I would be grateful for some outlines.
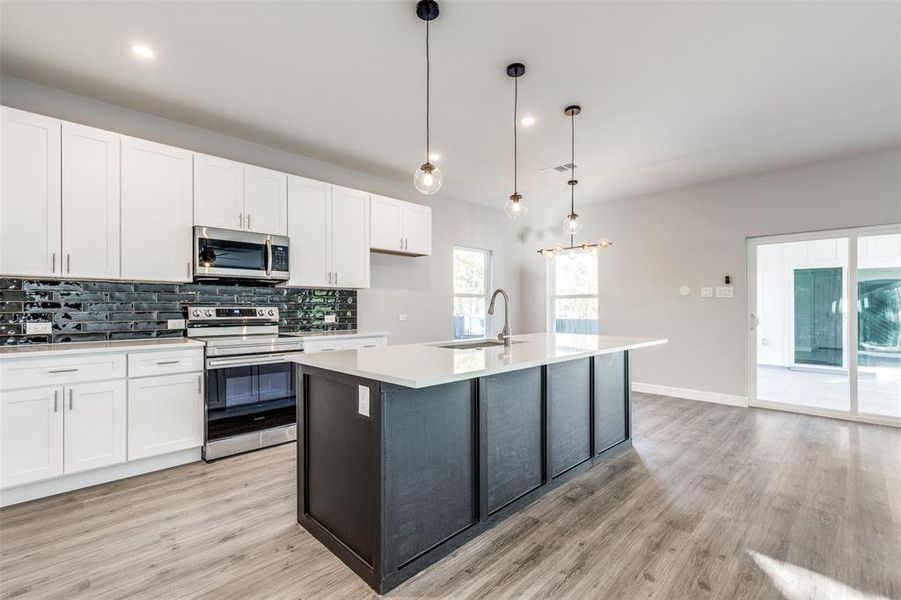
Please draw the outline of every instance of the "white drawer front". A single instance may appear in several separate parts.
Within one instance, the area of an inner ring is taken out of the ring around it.
[[[343,340],[337,341],[304,341],[303,346],[304,352],[311,353],[337,351],[344,350],[348,348],[347,342]]]
[[[348,342],[348,348],[355,349],[378,348],[387,346],[387,339],[383,337],[375,337],[373,338],[369,338],[355,339]]]
[[[128,377],[135,377],[154,376],[203,371],[203,352],[201,348],[185,350],[133,352],[128,354]]]
[[[44,358],[28,358],[4,359],[0,364],[0,389],[13,389],[124,378],[126,377],[126,357],[124,353],[111,353]]]

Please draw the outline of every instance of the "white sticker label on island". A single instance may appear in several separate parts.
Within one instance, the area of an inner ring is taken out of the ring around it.
[[[368,417],[370,416],[370,391],[369,387],[362,385],[358,385],[358,413],[363,416]]]

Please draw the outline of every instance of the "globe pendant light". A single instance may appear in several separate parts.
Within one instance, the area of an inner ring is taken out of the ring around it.
[[[426,26],[426,156],[425,162],[416,169],[413,176],[414,185],[419,192],[429,195],[434,194],[441,188],[443,177],[439,168],[430,162],[430,66],[429,43],[429,22],[439,17],[439,6],[437,0],[419,0],[416,5],[416,15],[425,22]]]
[[[574,189],[578,182],[574,176],[575,163],[574,162],[574,119],[581,111],[580,106],[576,105],[566,106],[565,114],[570,117],[571,125],[571,159],[570,164],[571,176],[568,182],[571,192],[571,209],[569,214],[564,218],[563,225],[563,230],[566,235],[573,236],[579,233],[582,228],[582,222],[578,220],[579,215],[575,213],[574,206]]]
[[[525,216],[527,212],[527,208],[522,201],[522,195],[518,193],[517,185],[518,183],[518,138],[517,134],[518,120],[518,79],[525,73],[525,66],[521,63],[513,63],[507,66],[507,75],[514,79],[514,106],[513,117],[514,161],[513,159],[514,169],[513,194],[510,196],[505,205],[505,211],[508,216],[515,219]]]
[[[536,252],[551,261],[558,255],[579,251],[596,255],[602,250],[612,246],[612,242],[607,239],[602,239],[597,242],[576,244],[573,237],[582,230],[582,223],[574,208],[574,189],[578,183],[574,175],[575,164],[574,155],[574,117],[582,111],[579,105],[570,105],[565,108],[563,113],[571,119],[571,145],[570,178],[568,182],[571,192],[571,200],[570,211],[563,220],[563,232],[570,237],[569,245],[565,247],[560,244],[550,248],[541,248]]]

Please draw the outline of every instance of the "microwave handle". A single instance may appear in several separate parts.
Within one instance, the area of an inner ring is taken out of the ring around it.
[[[271,277],[272,269],[273,258],[272,253],[272,242],[271,237],[267,236],[266,241],[267,258],[266,267],[266,273],[267,277]]]

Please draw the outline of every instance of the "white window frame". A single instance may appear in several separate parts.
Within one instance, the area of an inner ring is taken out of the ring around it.
[[[556,333],[556,304],[557,298],[566,299],[595,298],[598,303],[598,333],[600,333],[600,255],[595,256],[596,264],[598,286],[598,290],[596,294],[556,295],[556,259],[552,260],[546,260],[546,296],[547,300],[546,305],[547,310],[546,315],[546,329],[548,333]]]
[[[456,244],[452,248],[452,268],[451,272],[452,284],[452,306],[458,298],[484,298],[486,310],[485,313],[485,337],[490,336],[492,331],[492,316],[487,313],[487,309],[490,301],[490,296],[492,292],[493,272],[493,250]],[[454,272],[455,268],[454,259],[455,251],[459,249],[472,252],[477,252],[485,255],[486,270],[485,279],[485,294],[461,293],[459,295],[453,287],[454,283]],[[472,337],[457,337],[456,331],[453,331],[454,339],[481,339]],[[452,320],[454,316],[452,313]]]

